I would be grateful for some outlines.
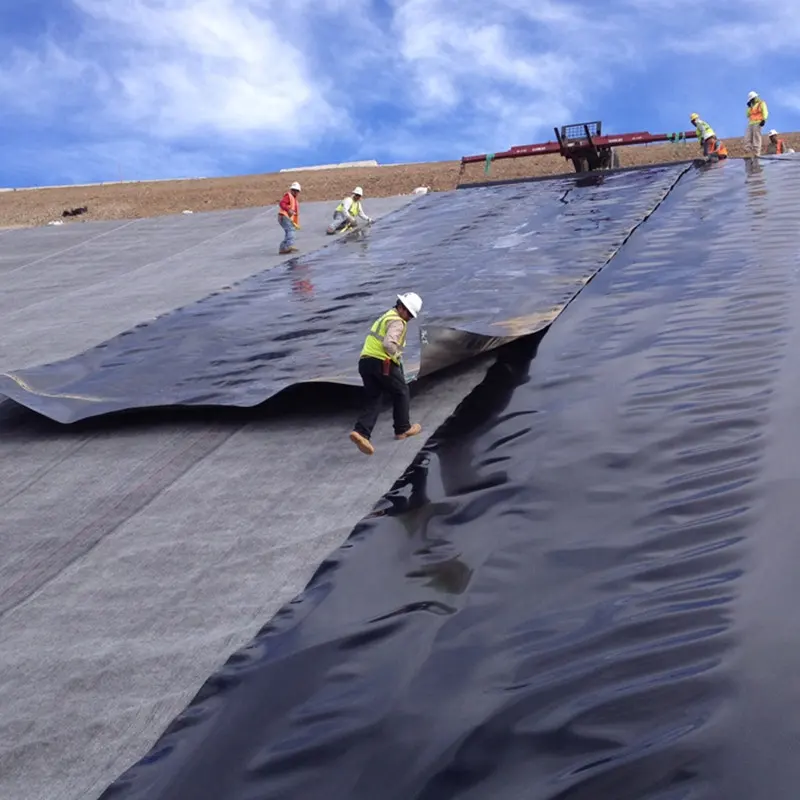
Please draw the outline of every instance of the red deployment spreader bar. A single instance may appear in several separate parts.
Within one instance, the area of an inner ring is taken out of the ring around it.
[[[561,154],[568,158],[586,148],[607,148],[630,145],[663,142],[676,142],[688,139],[696,139],[697,133],[693,130],[688,132],[653,134],[646,132],[641,132],[613,135],[603,135],[593,136],[589,138],[573,139],[561,143],[557,141],[549,141],[545,143],[517,146],[512,147],[506,151],[488,154],[464,156],[461,160],[462,164],[484,162],[488,159],[492,160],[523,157],[548,154]]]

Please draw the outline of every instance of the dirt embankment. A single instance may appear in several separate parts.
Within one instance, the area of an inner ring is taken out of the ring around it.
[[[63,219],[66,225],[89,220],[129,219],[179,213],[186,209],[196,212],[262,206],[276,203],[291,181],[299,180],[303,186],[301,201],[335,200],[345,196],[356,184],[364,187],[366,205],[370,197],[382,197],[410,193],[417,186],[427,186],[434,191],[453,190],[459,182],[470,183],[486,180],[483,164],[469,164],[461,174],[459,160],[397,166],[317,170],[208,179],[25,190],[0,193],[0,227],[38,226],[61,218],[65,209],[88,207],[87,213]],[[546,176],[573,172],[571,165],[558,155],[493,161],[488,179],[499,179]],[[634,166],[689,159],[699,155],[698,143],[691,141],[687,143],[623,147],[618,150],[622,166]],[[732,158],[744,156],[743,140],[725,139]],[[800,132],[782,135],[789,146],[800,152]]]

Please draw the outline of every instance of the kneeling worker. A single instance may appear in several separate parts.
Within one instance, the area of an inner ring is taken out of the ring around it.
[[[766,151],[766,155],[773,155],[790,153],[795,152],[786,146],[785,141],[780,137],[778,132],[774,129],[769,131],[769,140]]]
[[[390,395],[393,403],[393,417],[395,438],[401,440],[419,434],[422,429],[420,425],[409,423],[410,395],[402,364],[402,351],[405,346],[408,322],[419,315],[423,301],[415,292],[397,295],[397,304],[374,322],[366,337],[359,361],[358,369],[364,385],[365,397],[363,409],[349,438],[364,454],[371,455],[375,452],[370,438],[380,412],[381,403],[384,393]]]
[[[359,218],[363,219],[366,223],[371,223],[372,219],[364,213],[361,201],[363,195],[363,191],[361,187],[357,186],[352,193],[343,199],[334,211],[333,218],[333,222],[327,229],[327,234],[331,235],[336,233],[349,224],[355,227]]]

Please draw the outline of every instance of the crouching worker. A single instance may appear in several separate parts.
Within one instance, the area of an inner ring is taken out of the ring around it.
[[[766,154],[769,155],[785,154],[794,152],[792,149],[787,147],[784,138],[783,140],[775,129],[769,131],[769,140],[767,145]]]
[[[395,439],[402,440],[420,433],[422,429],[419,424],[411,424],[409,417],[410,409],[410,394],[402,363],[402,353],[406,340],[408,322],[418,316],[422,306],[422,300],[415,292],[397,295],[397,304],[374,322],[365,340],[360,356],[358,368],[363,382],[365,397],[363,409],[349,438],[365,455],[372,455],[375,451],[370,439],[379,414],[383,395],[388,394],[392,400]]]
[[[710,161],[719,160],[723,160],[728,158],[728,151],[726,145],[719,139],[713,136],[713,141],[710,146],[708,158]]]
[[[327,234],[332,235],[342,230],[348,226],[356,227],[358,219],[363,219],[366,223],[371,223],[372,219],[364,213],[362,203],[363,191],[361,187],[357,186],[350,195],[343,199],[334,211],[332,224],[327,229]]]

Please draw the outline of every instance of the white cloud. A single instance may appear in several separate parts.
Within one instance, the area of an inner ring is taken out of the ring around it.
[[[343,122],[342,114],[327,101],[325,81],[315,74],[301,50],[285,40],[278,23],[286,9],[252,0],[72,0],[84,16],[81,35],[69,44],[48,42],[40,49],[17,53],[0,78],[3,99],[28,113],[50,111],[54,105],[71,105],[76,97],[87,101],[85,124],[96,127],[113,126],[125,131],[138,130],[145,136],[164,141],[186,137],[234,137],[245,140],[267,135],[272,145],[295,145],[298,137],[309,135],[324,136],[329,129]],[[20,74],[29,92],[15,91]],[[281,13],[258,14],[266,9]]]
[[[505,149],[510,143],[530,142],[543,135],[551,137],[553,124],[572,119],[599,90],[611,87],[615,66],[634,59],[638,47],[636,39],[623,35],[631,25],[624,15],[588,13],[580,4],[547,0],[497,0],[491,4],[480,0],[393,0],[392,32],[396,38],[395,70],[406,79],[402,91],[409,100],[405,136],[392,132],[393,150],[406,156],[415,151],[421,155],[430,142],[422,130],[433,122],[447,120],[451,125],[441,125],[440,135],[449,138],[453,147],[465,151]]]
[[[779,101],[777,74],[771,85],[762,72],[772,52],[795,52],[800,42],[800,25],[789,5],[764,0],[728,0],[721,16],[714,7],[689,0],[493,0],[340,0],[278,0],[69,0],[78,12],[79,34],[68,39],[47,35],[0,50],[0,99],[9,118],[57,144],[65,131],[71,153],[95,153],[97,164],[106,164],[114,151],[121,153],[123,171],[144,167],[154,178],[195,168],[204,172],[259,169],[276,158],[299,163],[373,157],[416,160],[447,158],[551,138],[553,125],[599,117],[615,129],[632,122],[632,129],[679,128],[695,104],[724,126],[741,127],[741,94],[754,87]],[[786,108],[794,107],[787,88]]]
[[[793,53],[800,44],[800,17],[797,6],[793,2],[777,3],[772,0],[730,0],[725,3],[723,14],[715,4],[697,5],[691,0],[625,0],[631,5],[645,9],[663,26],[660,47],[681,55],[690,55],[701,58],[710,56],[729,63],[758,62],[780,52]],[[688,25],[686,15],[694,5],[694,10],[691,16],[694,25]],[[674,32],[669,36],[665,36],[667,29]]]
[[[101,35],[110,32],[116,44],[118,56],[112,74],[121,94],[113,99],[116,113],[137,126],[147,122],[155,134],[166,138],[210,134],[245,136],[268,133],[274,142],[294,144],[297,136],[309,134],[324,135],[329,126],[339,123],[338,115],[325,98],[325,83],[312,74],[302,52],[284,39],[276,22],[281,14],[266,16],[255,13],[257,5],[243,0],[173,0],[157,2],[138,0],[73,0],[90,18],[90,29]]]
[[[800,113],[800,83],[796,83],[782,88],[776,93],[776,99],[785,107],[791,109],[796,112]]]

